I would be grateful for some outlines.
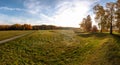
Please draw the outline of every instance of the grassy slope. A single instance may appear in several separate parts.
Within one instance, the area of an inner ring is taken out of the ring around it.
[[[74,32],[70,30],[64,31],[66,30],[59,30],[57,31],[39,31],[26,36],[19,39],[17,39],[13,41],[0,45],[0,65],[9,64],[13,65],[14,64],[18,64],[22,65],[26,64],[30,65],[34,64],[41,65],[119,65],[120,61],[120,37],[116,35],[110,35],[106,33],[104,34],[97,33],[93,34],[90,33],[86,34],[74,33]]]
[[[30,31],[0,31],[0,40],[8,39],[9,38],[19,35],[29,32]]]

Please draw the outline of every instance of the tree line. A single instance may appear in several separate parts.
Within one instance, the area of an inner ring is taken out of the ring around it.
[[[62,27],[51,25],[33,25],[33,26],[30,24],[22,24],[24,25],[20,24],[14,24],[12,25],[0,25],[0,30],[51,30],[64,29],[73,29],[70,27]]]
[[[29,24],[22,24],[24,25],[18,24],[14,24],[12,25],[0,25],[0,30],[32,30],[32,26]]]
[[[117,0],[117,2],[112,2],[106,3],[106,6],[104,7],[99,4],[95,5],[93,8],[93,9],[95,16],[95,21],[98,22],[98,25],[100,29],[100,32],[109,31],[111,35],[113,31],[114,30],[118,30],[116,31],[120,32],[120,0]],[[90,22],[90,15],[88,15],[87,18],[83,18],[82,23],[80,25],[83,30],[87,32],[94,31],[95,28],[96,30],[96,26],[91,27],[91,23],[93,22]]]
[[[68,29],[66,30],[70,29],[74,29],[71,27],[63,27],[52,25],[36,25],[32,26],[33,28],[33,30],[54,30],[65,29],[63,30]]]

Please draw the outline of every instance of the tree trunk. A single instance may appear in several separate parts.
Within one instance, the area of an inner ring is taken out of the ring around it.
[[[112,13],[113,15],[112,9],[114,8],[111,8],[111,17],[110,29],[110,34],[112,34],[112,22],[113,18],[112,17],[113,17]]]
[[[102,24],[101,27],[100,33],[102,33]]]
[[[102,33],[102,16],[101,19],[101,28],[100,33]]]
[[[118,31],[120,34],[120,27]]]
[[[110,24],[110,34],[112,34],[112,21]]]

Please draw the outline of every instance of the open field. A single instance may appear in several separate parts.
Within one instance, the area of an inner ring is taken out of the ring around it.
[[[0,31],[0,41],[6,39],[16,36],[24,34],[29,32],[31,31]]]
[[[120,65],[120,36],[118,35],[110,35],[107,33],[78,33],[80,32],[76,33],[74,31],[70,30],[39,30],[41,31],[37,31],[29,35],[27,35],[18,39],[0,45],[0,65],[38,65]]]

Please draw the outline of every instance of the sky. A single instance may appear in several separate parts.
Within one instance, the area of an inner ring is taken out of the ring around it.
[[[94,16],[93,9],[92,11],[94,5],[99,4],[103,5],[104,7],[105,5],[105,3],[110,2],[114,2],[117,0],[0,0],[0,24],[9,25],[18,23],[19,24],[25,24],[40,25],[44,24],[49,25],[53,25],[67,27],[79,27],[79,25],[83,18],[87,16],[87,15],[91,15],[92,21],[93,21],[93,25],[97,25],[94,20],[95,14]]]

